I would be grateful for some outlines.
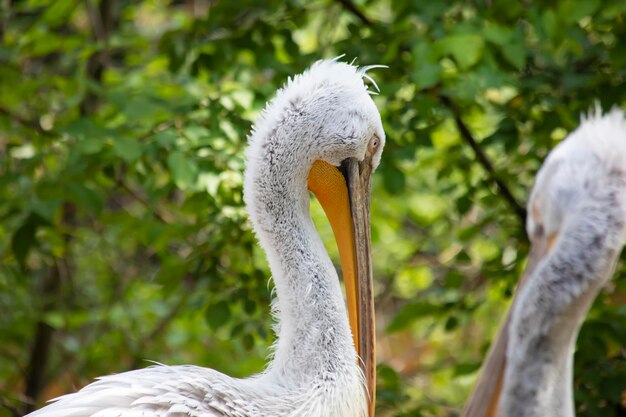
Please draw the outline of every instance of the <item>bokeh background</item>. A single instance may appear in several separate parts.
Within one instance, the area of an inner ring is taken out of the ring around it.
[[[341,56],[360,65],[385,64],[390,69],[370,71],[382,91],[375,99],[388,136],[383,162],[375,176],[372,203],[372,228],[379,352],[378,416],[458,416],[491,340],[507,308],[529,248],[524,229],[525,203],[537,170],[548,151],[577,126],[580,114],[596,104],[626,107],[626,3],[622,0],[476,1],[327,0],[142,0],[1,0],[0,5],[0,383],[0,416],[17,416],[48,399],[79,388],[97,376],[149,365],[146,359],[172,364],[195,363],[241,377],[263,369],[273,337],[268,305],[272,286],[266,261],[251,232],[242,201],[243,152],[252,121],[280,85],[318,59]],[[626,416],[626,280],[621,267],[610,287],[601,293],[582,329],[577,346],[575,372],[576,408],[580,417]],[[313,216],[335,261],[337,251],[320,207],[313,205]]]

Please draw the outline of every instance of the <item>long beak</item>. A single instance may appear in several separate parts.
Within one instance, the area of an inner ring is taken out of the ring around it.
[[[370,213],[371,162],[367,157],[362,163],[353,158],[349,158],[341,166],[348,185],[355,243],[357,272],[357,281],[354,285],[357,290],[356,298],[354,307],[357,312],[358,331],[355,340],[355,345],[361,360],[369,396],[368,406],[369,416],[373,417],[374,413],[376,393],[375,324],[375,319],[373,297],[373,273],[371,257]]]
[[[510,323],[513,310],[521,290],[540,262],[549,252],[555,239],[552,237],[546,241],[533,244],[528,260],[526,268],[520,280],[511,306],[494,342],[492,343],[482,367],[480,376],[463,410],[462,417],[499,417],[499,403],[503,385],[506,366],[506,355],[508,344]]]
[[[374,417],[376,372],[375,351],[375,328],[372,283],[372,274],[369,213],[371,161],[367,157],[362,163],[350,157],[343,162],[339,169],[323,161],[316,161],[309,174],[308,186],[318,199],[329,220],[338,246],[346,292],[349,322],[352,332],[354,345],[365,377],[368,400],[369,417]]]

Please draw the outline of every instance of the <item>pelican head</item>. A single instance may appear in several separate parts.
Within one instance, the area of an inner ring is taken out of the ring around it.
[[[572,372],[573,353],[578,330],[592,302],[600,289],[611,277],[626,237],[626,118],[623,112],[616,109],[605,115],[598,108],[581,121],[581,125],[549,154],[538,174],[528,202],[527,232],[532,245],[527,264],[508,315],[486,358],[481,376],[466,406],[464,417],[556,416],[573,417]]]
[[[309,190],[315,195],[326,213],[337,241],[345,286],[353,347],[348,348],[358,354],[368,396],[369,415],[373,415],[375,396],[375,344],[369,218],[370,175],[379,164],[385,141],[381,120],[364,80],[367,69],[332,60],[318,62],[305,72],[289,80],[287,84],[267,106],[253,130],[247,155],[248,163],[244,184],[244,196],[254,228],[266,252],[273,271],[285,268],[285,263],[271,248],[281,244],[277,239],[276,225],[283,225],[289,234],[298,229],[291,225],[290,207],[302,207],[308,214]],[[279,336],[275,362],[281,362],[281,341],[293,339]],[[276,196],[289,200],[285,206]],[[280,291],[283,299],[290,289]],[[278,309],[284,313],[285,306],[279,305]],[[278,288],[284,282],[275,280]],[[286,321],[287,314],[283,314],[282,321]],[[331,312],[321,310],[320,315]]]
[[[550,153],[539,172],[528,203],[529,213],[527,221],[527,231],[534,252],[529,267],[534,268],[540,260],[549,254],[560,234],[569,228],[569,223],[578,221],[585,214],[580,212],[591,204],[599,205],[604,204],[623,208],[626,196],[624,184],[626,177],[626,125],[623,112],[616,109],[604,116],[597,108],[591,115],[583,117],[580,127],[573,132]],[[619,227],[616,233],[620,235],[622,231]],[[620,218],[624,217],[619,209]]]

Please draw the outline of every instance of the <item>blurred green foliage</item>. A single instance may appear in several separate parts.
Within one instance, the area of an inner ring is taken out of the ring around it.
[[[383,162],[375,177],[372,208],[379,352],[379,416],[457,416],[469,392],[486,349],[506,309],[528,249],[522,211],[535,174],[547,152],[578,124],[578,117],[598,100],[604,108],[626,105],[626,3],[622,0],[480,1],[322,0],[259,1],[191,0],[5,0],[0,3],[0,369],[0,415],[20,415],[27,408],[90,382],[96,376],[148,365],[144,358],[172,364],[195,363],[239,376],[262,370],[271,341],[269,270],[247,222],[242,200],[243,151],[253,118],[288,76],[302,71],[317,59],[345,54],[359,64],[385,64],[391,68],[372,72],[382,91],[376,98],[388,136]],[[625,416],[626,359],[626,285],[621,268],[611,289],[601,294],[581,332],[576,357],[575,392],[579,417]],[[332,236],[317,205],[311,210],[330,252],[337,258]]]

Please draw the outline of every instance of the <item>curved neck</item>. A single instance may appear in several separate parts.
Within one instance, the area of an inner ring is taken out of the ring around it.
[[[580,206],[569,215],[556,244],[549,256],[540,264],[521,291],[519,298],[514,307],[507,354],[507,365],[500,407],[502,417],[575,416],[572,391],[573,356],[578,330],[599,290],[612,275],[624,238],[623,202],[618,198],[619,192],[614,189],[599,190]]]
[[[337,273],[316,231],[309,213],[310,198],[306,182],[313,161],[293,159],[293,155],[298,155],[298,140],[275,132],[263,141],[257,140],[251,144],[249,167],[246,173],[244,194],[252,223],[268,259],[275,284],[276,296],[273,305],[274,314],[278,322],[276,328],[278,338],[275,348],[274,360],[269,366],[267,374],[280,376],[281,382],[298,385],[309,382],[318,375],[341,370],[344,366],[355,366],[356,358],[344,303]]]

